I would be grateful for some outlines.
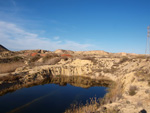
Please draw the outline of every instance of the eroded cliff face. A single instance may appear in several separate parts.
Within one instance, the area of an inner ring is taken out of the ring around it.
[[[28,80],[29,78],[33,79],[35,78],[42,79],[42,76],[40,75],[48,75],[55,76],[59,75],[64,76],[62,75],[69,76],[80,76],[93,78],[100,79],[105,77],[106,78],[107,76],[107,79],[115,80],[117,78],[113,75],[113,71],[117,70],[116,69],[113,64],[119,61],[118,59],[107,59],[95,60],[97,61],[96,63],[89,60],[87,60],[75,59],[74,61],[70,60],[66,61],[62,60],[56,65],[51,65],[37,66],[32,68],[28,67],[22,67],[15,70],[14,74],[20,74],[20,71],[24,76],[24,81]]]

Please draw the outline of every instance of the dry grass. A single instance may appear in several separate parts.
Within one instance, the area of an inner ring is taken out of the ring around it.
[[[47,54],[47,55],[43,57],[43,62],[46,62],[50,59],[57,57],[59,57],[57,54],[53,53],[49,54]]]
[[[18,56],[13,56],[15,57],[7,58],[0,58],[0,63],[6,63],[15,62],[22,61],[24,59],[22,57]]]
[[[122,84],[118,81],[117,83],[113,83],[108,90],[108,92],[103,99],[104,100],[100,103],[103,104],[111,103],[117,100],[121,99],[123,92],[123,84]]]
[[[97,99],[96,97],[94,98],[90,98],[90,102],[87,101],[85,105],[79,104],[80,105],[76,104],[71,105],[71,108],[68,109],[64,112],[67,113],[92,113],[96,112],[96,111],[100,105],[100,99]]]
[[[135,56],[135,58],[140,59],[145,59],[150,58],[149,56],[145,55],[139,55]]]
[[[14,62],[12,63],[0,63],[0,74],[3,73],[7,73],[15,71],[16,68],[26,65],[22,62]]]
[[[103,109],[103,113],[119,113],[120,110],[114,107],[115,108],[108,108],[104,110]]]
[[[98,112],[99,113],[102,109],[103,112],[104,113],[119,113],[119,110],[116,108],[109,108],[101,109],[100,111],[97,111],[98,109],[102,104],[100,103],[104,100],[100,98],[98,100],[95,96],[95,98],[91,98],[89,103],[88,101],[85,105],[79,104],[80,105],[76,104],[71,105],[71,108],[67,109],[64,113],[94,113]]]
[[[47,59],[44,63],[44,64],[53,65],[54,65],[60,61],[61,59],[61,57],[53,57],[55,58]]]
[[[48,65],[54,65],[58,63],[61,59],[61,57],[54,57],[56,58],[47,59],[46,61],[40,62],[38,62],[34,61],[36,62],[32,62],[31,61],[30,66],[35,66]]]
[[[116,82],[118,83],[112,83],[112,84],[108,90],[108,92],[103,99],[99,98],[100,99],[94,98],[93,98],[89,101],[91,102],[88,102],[84,105],[75,105],[75,104],[71,106],[72,107],[64,112],[66,113],[90,113],[97,112],[97,109],[101,107],[99,106],[105,105],[103,104],[111,103],[117,100],[121,99],[123,92],[123,84],[122,86],[120,82]],[[117,113],[120,111],[116,108],[111,108],[103,110],[103,113]]]
[[[50,53],[52,54],[47,54],[46,56],[42,57],[38,55],[35,56],[30,59],[30,64],[28,65],[32,66],[36,66],[47,65],[54,65],[59,62],[59,61],[63,58],[54,53]],[[41,58],[42,58],[42,62],[36,62]]]
[[[137,73],[136,71],[135,76],[137,76],[139,81],[147,81],[149,86],[150,86],[150,71],[147,69],[139,69],[141,70],[137,70]]]
[[[112,73],[112,74],[116,72],[117,70],[117,68],[111,67],[111,69],[106,69],[108,68],[103,69],[103,72],[106,73]]]
[[[41,57],[42,56],[37,55],[35,56],[30,59],[30,63],[38,61]]]

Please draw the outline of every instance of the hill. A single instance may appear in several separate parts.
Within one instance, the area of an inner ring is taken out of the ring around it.
[[[10,51],[2,45],[0,43],[0,52],[6,51]]]

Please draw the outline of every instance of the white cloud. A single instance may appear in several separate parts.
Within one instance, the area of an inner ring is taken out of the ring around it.
[[[57,40],[61,37],[57,36],[53,38],[55,39],[56,40]]]
[[[81,44],[76,42],[70,41],[66,41],[58,40],[61,38],[58,36],[54,37],[55,41],[50,40],[50,38],[44,37],[39,37],[38,34],[28,32],[19,27],[15,24],[2,21],[0,21],[0,44],[1,44],[8,48],[8,49],[15,50],[33,49],[37,49],[54,50],[59,49],[76,50],[89,50],[87,49],[93,45],[87,44]]]

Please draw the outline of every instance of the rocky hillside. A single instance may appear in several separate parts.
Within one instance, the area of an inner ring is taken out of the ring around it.
[[[9,50],[0,44],[0,52],[6,51],[10,51]]]
[[[109,91],[104,98],[101,103],[101,105],[97,105],[93,108],[89,110],[89,112],[112,113],[125,113],[129,112],[134,113],[138,113],[143,110],[143,111],[150,112],[150,62],[150,58],[146,56],[142,55],[122,53],[110,53],[102,51],[95,51],[77,52],[62,50],[58,50],[54,52],[39,50],[30,50],[26,51],[21,51],[12,53],[10,57],[3,56],[0,60],[1,69],[0,72],[0,82],[1,86],[5,84],[13,84],[17,83],[28,84],[38,81],[42,81],[51,76],[55,77],[60,76],[67,76],[71,77],[76,76],[86,77],[90,78],[94,80],[101,80],[112,81]],[[75,112],[79,112],[84,113],[86,107],[83,106],[83,109],[80,109],[81,111],[76,110]],[[6,92],[9,90],[8,88]]]

